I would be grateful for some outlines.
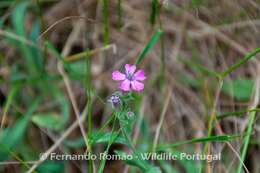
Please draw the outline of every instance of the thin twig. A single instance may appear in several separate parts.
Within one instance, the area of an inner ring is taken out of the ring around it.
[[[60,60],[59,59],[57,66],[58,70],[62,77],[64,81],[69,97],[72,104],[72,106],[79,124],[80,130],[81,132],[87,147],[88,152],[90,148],[86,133],[83,126],[79,121],[80,113],[76,100],[75,96],[72,89],[69,78],[66,73],[63,66],[63,62]],[[76,38],[78,37],[82,23],[80,20],[75,26],[66,43],[62,51],[62,57],[64,57],[68,55],[70,51],[72,45]]]
[[[74,19],[84,19],[89,21],[90,22],[96,22],[95,20],[87,18],[88,17],[80,16],[69,16],[65,17],[55,22],[51,25],[43,32],[39,35],[38,39],[40,39],[48,32],[57,25],[67,20]]]
[[[172,92],[171,88],[168,88],[167,95],[167,97],[163,105],[164,105],[163,108],[162,112],[161,113],[159,122],[157,126],[154,139],[153,144],[153,150],[151,151],[155,151],[155,150],[157,146],[158,141],[160,132],[160,130],[162,126],[166,113],[170,100],[171,96],[172,96]]]

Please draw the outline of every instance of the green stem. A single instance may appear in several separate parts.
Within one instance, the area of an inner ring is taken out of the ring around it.
[[[91,64],[89,56],[89,51],[87,51],[86,54],[86,74],[85,83],[86,87],[87,103],[87,114],[88,132],[88,139],[91,136],[92,132],[92,103],[91,80]],[[94,162],[91,158],[88,162],[88,171],[89,173],[93,173],[93,170]],[[89,148],[89,153],[92,154],[92,147],[90,143]]]
[[[247,132],[245,132],[249,135],[246,135],[244,139],[244,143],[242,151],[241,160],[244,162],[247,152],[248,146],[250,142],[250,138],[253,131],[254,122],[255,120],[256,112],[254,111],[255,112],[250,112],[250,117],[247,129]],[[242,171],[243,165],[241,161],[238,167],[237,172],[237,173],[241,173]]]
[[[105,151],[105,155],[107,155],[108,152],[110,147],[113,143],[114,141],[117,137],[119,133],[119,131],[114,133],[116,133],[116,134],[114,138],[113,139],[113,134],[115,130],[116,122],[116,116],[113,116],[113,122],[112,131],[108,145]],[[98,172],[98,173],[102,173],[104,169],[106,161],[107,160],[102,160],[99,167]]]
[[[222,78],[226,77],[226,76],[232,72],[245,63],[252,58],[254,58],[256,54],[258,54],[260,52],[260,48],[256,48],[254,51],[246,55],[242,60],[237,63],[233,65],[229,68],[226,70],[221,74]]]

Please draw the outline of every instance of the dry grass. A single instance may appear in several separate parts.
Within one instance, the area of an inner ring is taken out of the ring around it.
[[[145,97],[139,106],[140,111],[148,129],[144,130],[139,120],[135,128],[134,138],[136,145],[141,144],[143,139],[147,140],[146,131],[150,137],[148,141],[152,144],[154,135],[154,148],[159,144],[170,143],[208,136],[209,126],[213,126],[211,135],[238,134],[244,134],[250,117],[248,112],[240,116],[232,116],[216,121],[209,125],[210,116],[214,117],[227,112],[235,112],[252,108],[257,108],[259,97],[253,89],[246,92],[246,98],[240,99],[239,96],[249,87],[237,86],[234,81],[250,80],[253,84],[257,81],[259,65],[257,57],[247,62],[226,77],[223,83],[231,83],[234,88],[227,91],[218,85],[218,80],[205,69],[217,72],[221,72],[237,62],[248,53],[259,47],[260,11],[260,1],[226,0],[213,1],[205,0],[198,6],[192,5],[191,1],[185,0],[174,1],[170,0],[161,7],[160,13],[154,26],[150,25],[151,2],[134,0],[128,1],[122,1],[122,26],[119,30],[118,23],[117,1],[109,1],[109,43],[116,51],[104,44],[104,21],[102,1],[86,0],[64,0],[43,2],[36,0],[31,2],[33,8],[28,11],[25,23],[27,31],[31,31],[34,19],[39,18],[42,25],[39,41],[41,42],[39,49],[44,50],[44,61],[47,72],[56,75],[61,74],[63,80],[59,80],[54,83],[66,96],[72,103],[69,120],[63,134],[50,131],[46,133],[35,125],[31,126],[26,131],[26,141],[36,150],[51,152],[61,146],[66,137],[71,139],[83,135],[88,146],[87,134],[84,129],[88,123],[83,123],[79,130],[75,130],[77,121],[83,120],[80,116],[88,101],[84,93],[85,88],[81,81],[68,76],[64,70],[62,62],[45,50],[44,41],[48,40],[60,51],[62,56],[70,58],[87,50],[95,50],[91,58],[91,65],[92,85],[96,92],[92,113],[94,130],[100,128],[111,110],[98,99],[105,99],[116,90],[116,85],[111,79],[111,72],[121,67],[126,63],[134,63],[136,59],[155,31],[162,27],[164,34],[162,38],[148,54],[140,66],[144,68],[148,77],[145,88]],[[25,63],[21,57],[18,48],[10,45],[10,38],[28,45],[36,45],[30,41],[6,29],[12,28],[10,16],[13,12],[16,4],[7,8],[1,8],[1,16],[5,17],[4,27],[0,29],[0,78],[0,90],[4,97],[0,97],[0,104],[5,103],[12,88],[10,80],[13,68],[17,64],[21,66]],[[212,142],[208,147],[210,153],[222,153],[223,160],[209,165],[206,172],[235,172],[240,162],[240,153],[244,137],[238,139],[227,143],[221,142]],[[259,161],[259,118],[256,113],[251,140],[245,159],[245,165],[250,172],[260,172]],[[19,99],[7,110],[1,105],[0,110],[2,122],[0,127],[12,127],[17,118],[11,114],[24,114],[28,108]],[[194,151],[202,153],[205,148],[205,143],[197,143],[178,147],[178,151],[187,152]],[[107,162],[105,172],[122,172],[128,170],[121,163],[113,162]],[[53,99],[47,94],[38,110],[42,112],[50,110],[60,112],[59,108],[49,105]],[[66,172],[86,172],[85,164],[80,162],[66,162],[69,168]],[[21,172],[20,165],[5,165],[0,171],[5,172]],[[37,91],[29,86],[25,86],[23,90],[32,98],[37,96]],[[181,172],[185,170],[180,163],[174,162],[173,167]],[[71,149],[71,152],[80,153],[84,152],[83,148]],[[85,58],[73,59],[71,63],[77,62]],[[101,151],[104,146],[99,146],[94,150]],[[23,93],[20,97],[27,97]],[[58,69],[56,63],[60,63]],[[53,142],[51,136],[55,137]],[[62,152],[67,150],[56,150]],[[22,70],[26,71],[23,66]]]

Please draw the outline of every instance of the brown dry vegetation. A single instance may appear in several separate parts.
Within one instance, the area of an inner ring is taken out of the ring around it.
[[[37,6],[36,1],[32,1],[32,6],[27,14],[26,27],[29,32],[32,28],[33,22],[36,18],[41,18],[41,34],[49,28],[40,39],[42,43],[48,39],[60,52],[65,50],[64,56],[74,55],[88,49],[95,49],[99,50],[91,58],[92,72],[92,84],[96,91],[98,96],[104,100],[116,90],[116,83],[111,80],[111,72],[122,67],[126,63],[134,63],[136,59],[151,37],[161,26],[164,33],[162,38],[146,56],[140,67],[144,68],[148,77],[145,87],[144,95],[140,108],[140,112],[148,126],[145,130],[136,125],[133,136],[140,145],[147,136],[143,136],[146,130],[149,134],[149,140],[152,144],[164,108],[165,114],[159,136],[159,144],[170,143],[208,136],[208,122],[211,116],[253,108],[257,107],[259,96],[255,94],[256,87],[237,86],[235,81],[243,81],[247,80],[254,84],[259,76],[260,66],[257,58],[248,61],[225,78],[224,83],[234,84],[233,92],[224,90],[218,92],[219,84],[217,79],[208,73],[204,68],[212,71],[221,72],[238,62],[248,53],[259,47],[260,11],[260,1],[248,0],[220,0],[216,1],[204,0],[198,7],[187,0],[170,0],[161,7],[160,14],[153,27],[150,22],[151,8],[151,2],[147,0],[136,0],[122,1],[122,23],[120,28],[118,23],[117,0],[109,1],[109,42],[115,50],[109,49],[104,51],[100,50],[104,45],[104,17],[102,13],[103,7],[102,1],[86,0],[61,0],[57,1],[42,2]],[[223,142],[212,142],[210,148],[213,153],[222,152],[222,160],[209,165],[209,169],[214,172],[235,172],[240,161],[234,151],[240,153],[243,140],[243,136],[227,144]],[[24,63],[19,56],[19,52],[15,46],[10,46],[2,33],[2,37],[0,41],[1,60],[0,73],[2,80],[0,87],[2,94],[0,101],[4,103],[11,87],[9,82],[3,82],[10,80],[11,68],[16,63]],[[221,119],[214,123],[212,135],[237,134],[244,134],[249,120],[249,114],[244,112],[243,116],[233,116]],[[36,151],[46,151],[62,134],[43,129],[33,125],[27,130],[25,138]],[[251,140],[245,160],[245,165],[251,173],[260,173],[259,160],[259,129],[259,117],[256,116]],[[96,98],[93,107],[93,128],[97,130],[108,117],[111,110]],[[70,83],[80,112],[82,112],[86,104],[85,89],[81,82],[71,78]],[[44,57],[45,66],[49,74],[59,74],[57,67],[57,59],[47,52]],[[10,109],[4,127],[12,126],[16,119],[11,115],[18,111],[24,113],[27,108],[21,103],[17,103],[16,107]],[[126,166],[122,162],[110,161],[106,165],[105,172],[123,172]],[[202,152],[206,143],[198,143],[179,146],[178,151],[187,152],[191,151]],[[69,165],[67,172],[85,172],[86,163],[78,162],[65,162]],[[50,110],[58,112],[60,110],[50,105],[52,98],[46,97],[44,102],[37,111],[42,112]],[[15,5],[2,9],[2,15],[7,18],[3,25],[11,26],[10,16],[14,9]],[[7,172],[20,172],[20,165],[7,165],[0,171]],[[67,93],[64,81],[60,80],[53,84],[58,86],[63,92]],[[181,172],[185,172],[183,166],[177,162],[172,162],[173,167]],[[69,139],[81,136],[80,130],[76,129],[69,135]],[[70,119],[66,127],[76,121],[72,107]],[[35,96],[37,91],[27,87],[25,92]],[[75,153],[82,153],[85,148],[70,150]],[[66,152],[61,144],[55,152]],[[241,99],[239,95],[246,91],[246,96]],[[98,146],[97,151],[104,150],[103,146]],[[114,145],[112,149],[123,147],[120,145]],[[1,116],[3,113],[3,105],[0,109]],[[167,98],[171,93],[168,105]],[[205,172],[211,172],[207,168]],[[68,101],[70,96],[66,95]]]

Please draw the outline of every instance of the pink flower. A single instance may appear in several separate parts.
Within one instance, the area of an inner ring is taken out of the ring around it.
[[[119,88],[124,91],[129,91],[133,90],[137,91],[141,91],[144,89],[144,85],[141,81],[145,80],[146,78],[144,71],[145,70],[140,70],[136,71],[136,66],[134,65],[126,64],[125,67],[125,74],[117,70],[112,73],[112,79],[116,81],[121,81]]]

